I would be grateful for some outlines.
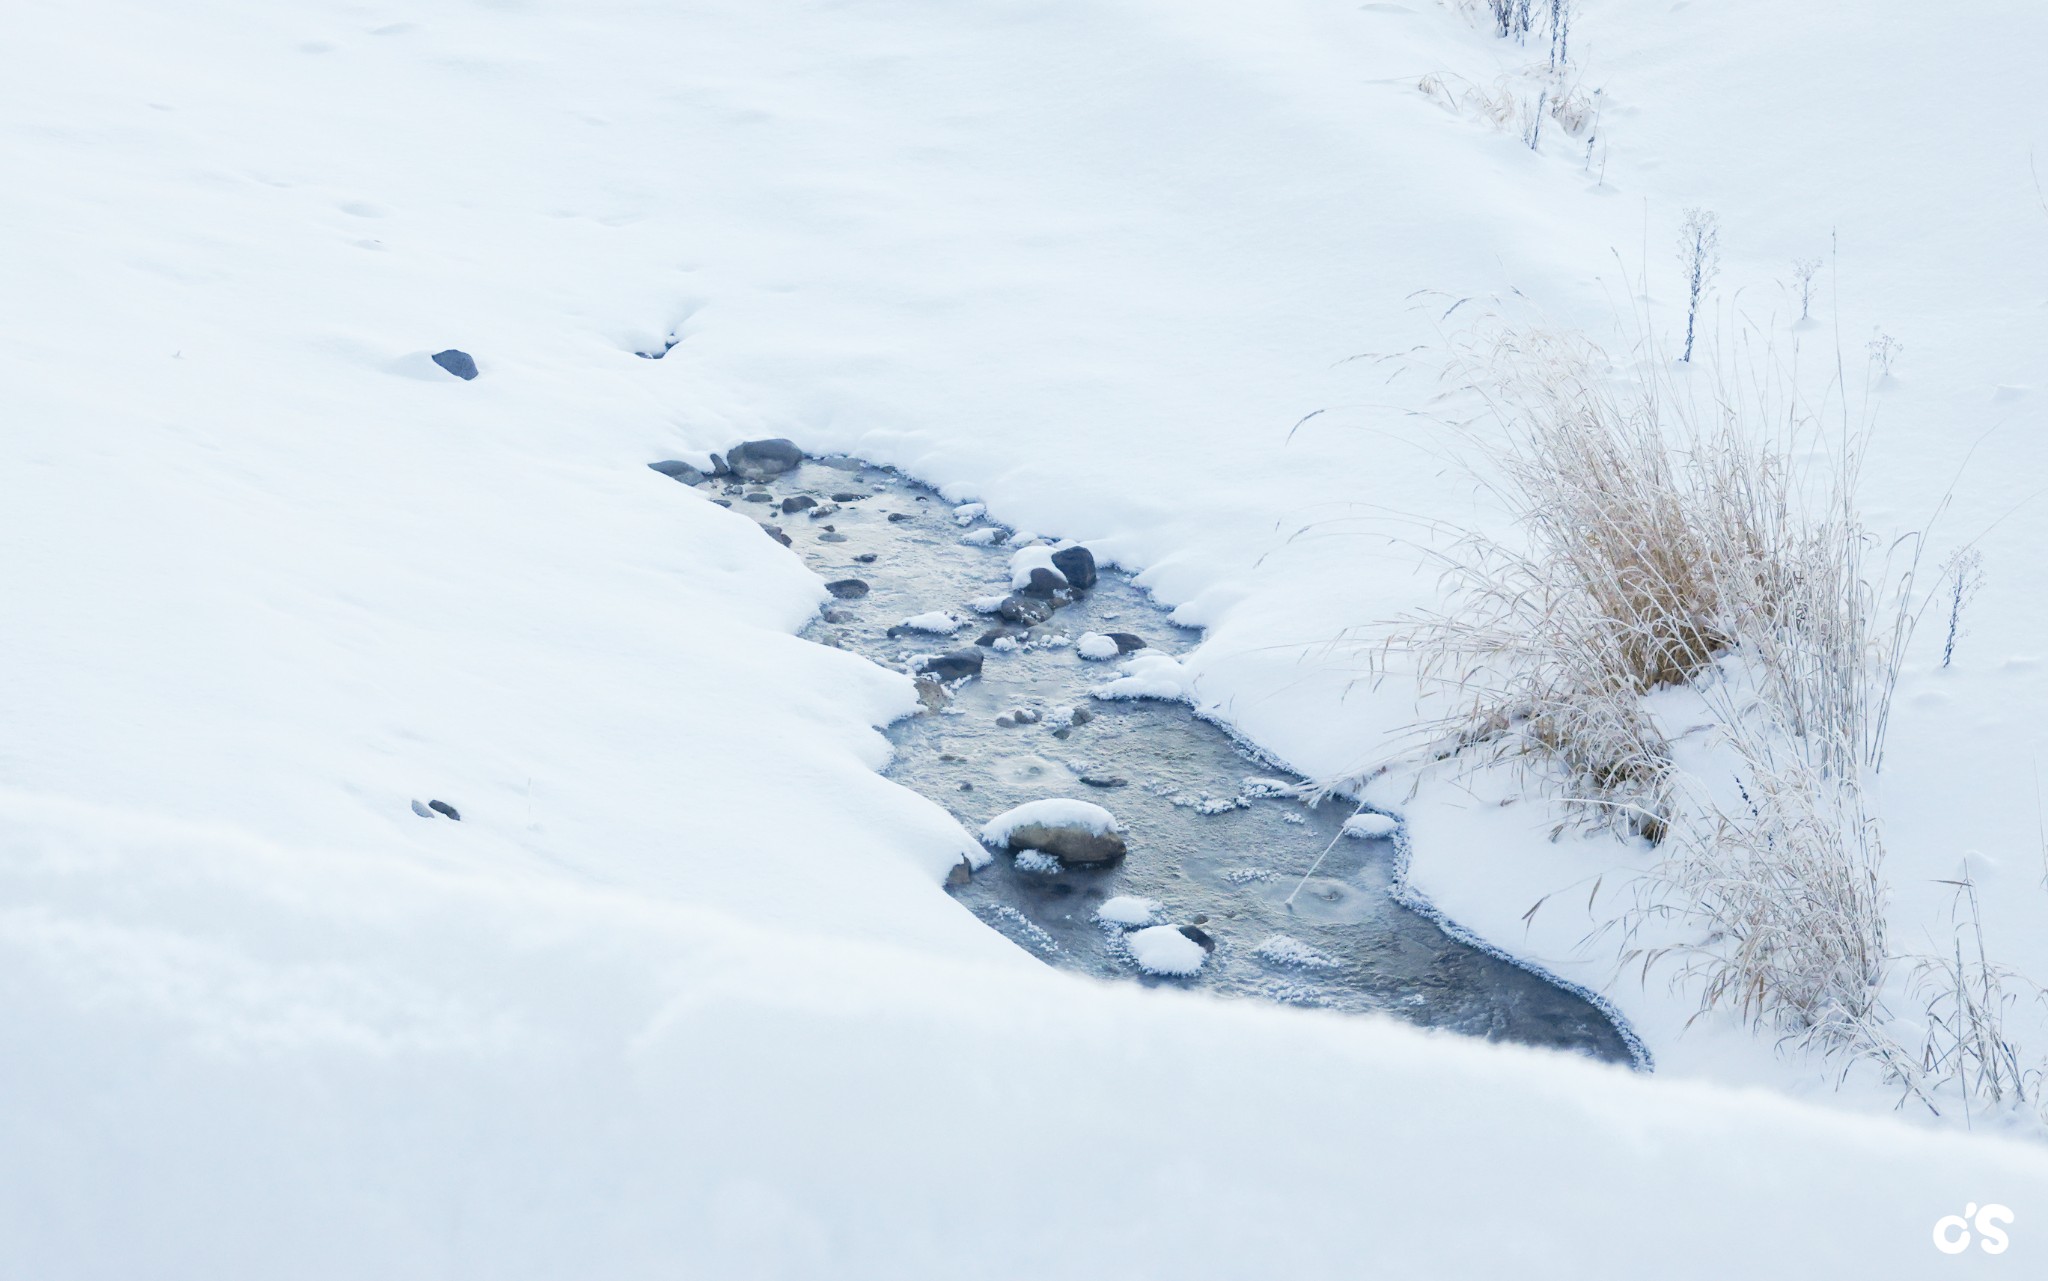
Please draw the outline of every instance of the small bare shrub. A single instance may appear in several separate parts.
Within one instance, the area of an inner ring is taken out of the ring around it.
[[[2041,1102],[2041,1069],[2022,1063],[2021,1052],[2006,1031],[2006,1017],[2029,988],[2035,1001],[2043,999],[2040,990],[2013,972],[1988,961],[1975,884],[1966,872],[1961,880],[1945,882],[1957,888],[1951,916],[1955,923],[1951,952],[1918,959],[1910,989],[1923,1009],[1927,1031],[1918,1060],[1923,1092],[1948,1082],[1968,1110],[1973,1100],[1992,1107]]]

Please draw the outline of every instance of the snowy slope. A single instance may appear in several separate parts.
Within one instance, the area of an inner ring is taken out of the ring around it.
[[[2048,1206],[2042,1151],[1361,1022],[1095,987],[1038,967],[946,899],[937,882],[969,837],[943,811],[881,779],[881,724],[915,705],[906,681],[791,636],[824,593],[782,548],[641,464],[771,434],[898,464],[1011,521],[1092,541],[1213,632],[1197,695],[1303,769],[1346,767],[1406,714],[1396,693],[1344,693],[1346,659],[1300,645],[1419,598],[1427,583],[1321,522],[1379,502],[1462,516],[1474,504],[1348,356],[1425,336],[1413,291],[1520,292],[1576,324],[1610,319],[1610,253],[1703,199],[1756,237],[1727,275],[1761,279],[1818,235],[1759,183],[1867,127],[1850,71],[1832,104],[1752,91],[1790,81],[1803,21],[1768,8],[1587,14],[1588,57],[1626,108],[1601,194],[1567,157],[1534,156],[1412,91],[1416,76],[1455,64],[1478,76],[1502,53],[1451,13],[1400,6],[1015,3],[54,4],[23,0],[0,63],[7,501],[1,507],[0,1010],[15,1033],[0,1056],[0,1271],[22,1276],[1099,1275],[1622,1275],[1904,1273],[1934,1218],[1971,1199]],[[1978,432],[1938,425],[2004,416],[1958,488],[1958,509],[2002,515],[2040,474],[2041,246],[2009,163],[2026,131],[2014,86],[2030,40],[1935,23],[1858,35],[1992,91],[1916,93],[1935,121],[1885,131],[1898,166],[1830,165],[1813,218],[1871,263],[1844,331],[1883,321],[1908,342],[1882,496],[1907,521]],[[2039,516],[1996,529],[1970,666],[1916,676],[1898,776],[1945,802],[1897,808],[1895,844],[2000,850],[2024,881],[2024,808],[2009,804],[2041,684],[2026,548]],[[1413,813],[1421,881],[1462,919],[1514,946],[1527,896],[1581,872],[1457,839],[1449,801]],[[1782,1080],[1739,1036],[1701,1070]],[[1670,1063],[1672,1003],[1624,993]],[[447,345],[473,352],[483,376],[458,383],[426,359]],[[1734,85],[1709,120],[1683,92],[1694,75]],[[2015,895],[2000,941],[2047,937]],[[412,815],[428,796],[460,806],[461,824]],[[1950,255],[1878,272],[1922,243]]]

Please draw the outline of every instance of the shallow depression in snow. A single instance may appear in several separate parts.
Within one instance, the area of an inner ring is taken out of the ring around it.
[[[702,480],[699,491],[776,530],[825,581],[861,580],[866,593],[831,601],[805,635],[907,671],[923,656],[973,649],[983,660],[978,678],[924,687],[924,711],[889,728],[897,753],[888,775],[947,807],[971,833],[1022,804],[1062,799],[1091,802],[1113,815],[1129,853],[1111,866],[1071,866],[1037,851],[1001,852],[973,874],[957,869],[949,891],[993,928],[1049,963],[1093,974],[1346,1011],[1387,1012],[1424,1025],[1629,1061],[1627,1044],[1602,1010],[1537,974],[1467,945],[1393,899],[1397,856],[1386,820],[1355,822],[1342,840],[1353,807],[1335,800],[1312,807],[1275,791],[1293,781],[1177,701],[1179,656],[1200,638],[1169,620],[1126,575],[1104,569],[1095,585],[1033,627],[984,609],[1051,563],[1049,548],[1018,552],[975,504],[957,506],[897,473],[847,458],[814,459],[762,483]],[[1118,663],[1078,651],[1081,636],[1139,635],[1147,646]],[[974,620],[955,635],[928,634],[903,623],[946,616]],[[785,514],[778,500],[808,496],[819,506]],[[974,645],[992,627],[1013,632],[1001,645]],[[1207,949],[1168,933],[1186,925],[1208,940]],[[1132,942],[1135,929],[1156,923],[1163,931]],[[743,501],[765,487],[775,502]]]

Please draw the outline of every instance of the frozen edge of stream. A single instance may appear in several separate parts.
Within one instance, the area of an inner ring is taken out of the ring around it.
[[[1413,847],[1406,823],[1397,815],[1371,806],[1349,791],[1332,791],[1355,805],[1355,813],[1378,813],[1396,823],[1391,838],[1395,855],[1388,897],[1394,904],[1437,927],[1451,941],[1524,972],[1546,984],[1589,1005],[1609,1023],[1628,1054],[1632,1071],[1654,1073],[1655,1057],[1621,1010],[1604,993],[1563,977],[1459,924],[1410,882]],[[1188,691],[1174,698],[1146,698],[1142,701],[1179,703],[1193,717],[1219,729],[1238,751],[1262,768],[1284,773],[1314,788],[1316,781],[1249,737],[1223,716],[1199,705]],[[1124,573],[1149,607],[1159,613],[1170,626],[1196,634],[1195,649],[1206,643],[1207,628],[1181,623],[1171,617],[1172,609],[1159,601],[1153,588],[1137,582],[1144,569],[1116,560],[1103,560],[1100,568]],[[836,458],[889,475],[947,501],[940,488],[901,468],[842,452],[815,454],[804,452],[805,459],[828,464]],[[981,519],[1013,536],[1017,528],[984,510]],[[794,547],[784,547],[821,585],[823,580]],[[885,730],[920,713],[908,710],[879,728]],[[914,788],[887,776],[885,768],[876,772],[889,782],[915,792]],[[974,833],[961,829],[968,842],[978,843]]]

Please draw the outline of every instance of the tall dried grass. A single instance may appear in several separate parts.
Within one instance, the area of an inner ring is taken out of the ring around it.
[[[1454,348],[1453,367],[1489,412],[1457,427],[1461,454],[1486,461],[1474,474],[1511,520],[1511,536],[1452,531],[1426,548],[1442,573],[1442,606],[1399,621],[1385,636],[1378,661],[1406,660],[1439,710],[1427,727],[1436,757],[1512,757],[1557,785],[1578,816],[1671,842],[1622,923],[1628,960],[1676,962],[1675,980],[1697,984],[1702,1010],[1723,1010],[1834,1049],[1876,1046],[1886,962],[1881,840],[1864,804],[1865,779],[1880,768],[1892,690],[1913,624],[1918,539],[1883,544],[1863,525],[1855,502],[1862,438],[1798,414],[1783,383],[1768,375],[1711,383],[1704,398],[1655,369],[1631,383],[1586,343],[1497,326],[1474,330]],[[1680,776],[1644,696],[1685,684],[1709,705],[1741,802]],[[1638,945],[1654,922],[1690,943]]]

